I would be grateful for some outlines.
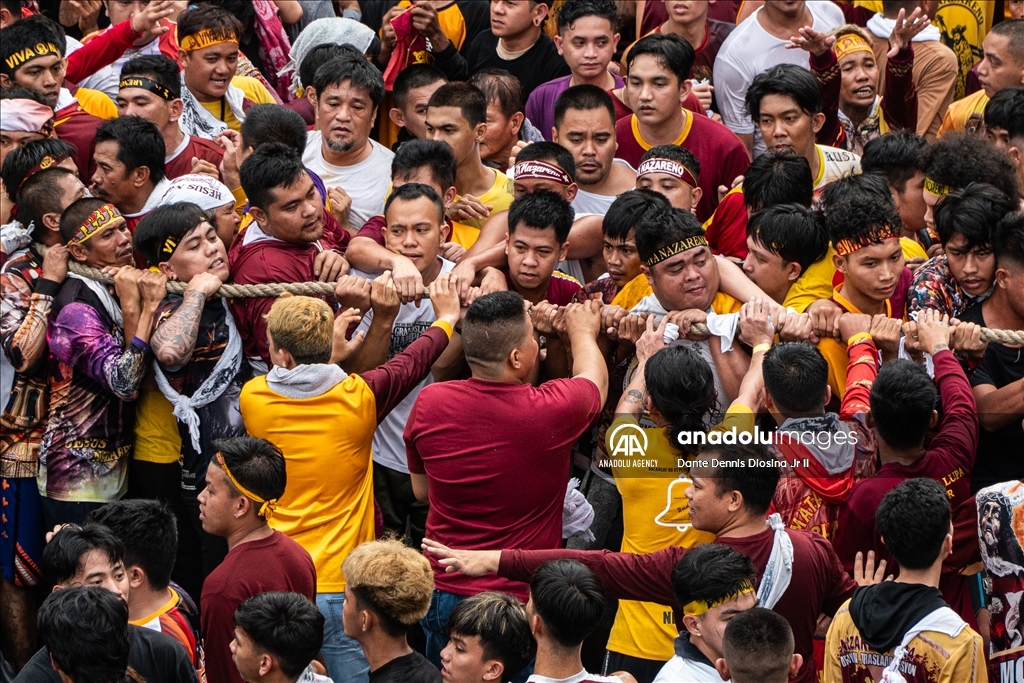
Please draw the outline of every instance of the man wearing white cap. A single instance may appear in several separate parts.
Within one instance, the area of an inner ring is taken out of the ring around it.
[[[209,176],[200,174],[187,174],[172,180],[159,205],[184,202],[194,203],[213,218],[217,236],[223,243],[226,249],[230,247],[241,221],[235,210],[235,200],[229,189],[218,180]]]

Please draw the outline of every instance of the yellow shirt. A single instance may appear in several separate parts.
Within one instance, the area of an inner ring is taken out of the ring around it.
[[[828,381],[833,395],[841,398],[845,393],[847,372],[849,360],[846,344],[831,337],[826,337],[819,340],[818,348],[827,361],[829,368],[829,377]],[[848,312],[858,314],[863,314],[855,305],[842,295],[843,284],[833,290],[832,299]],[[886,300],[886,315],[892,318],[892,308],[890,300]]]
[[[263,84],[255,78],[243,76],[234,76],[231,81],[232,85],[242,90],[246,99],[258,104],[276,104],[276,101]],[[200,102],[201,105],[217,119],[224,122],[231,130],[240,131],[241,123],[223,98],[212,102]]]
[[[512,180],[499,170],[493,169],[495,174],[495,178],[491,188],[478,198],[482,204],[491,207],[491,215],[498,212],[507,211],[514,198],[514,188]],[[465,224],[478,230],[482,228],[487,219],[472,219],[465,221]]]
[[[831,297],[833,290],[832,281],[836,270],[832,256],[836,253],[830,245],[825,257],[812,265],[793,283],[783,303],[784,307],[793,309],[799,313],[804,312],[810,304],[819,299],[827,299]]]
[[[611,305],[620,306],[628,311],[634,307],[645,297],[654,293],[644,274],[640,274],[620,290],[613,300]],[[724,292],[719,291],[711,303],[712,310],[718,314],[738,312],[742,303]]]
[[[680,451],[670,443],[664,428],[643,428],[648,440],[644,458],[623,458],[612,456],[612,471],[622,499],[624,531],[621,552],[649,553],[675,545],[687,548],[714,541],[714,535],[694,529],[691,525],[685,491],[691,484],[687,468],[679,466]],[[607,645],[609,651],[656,661],[666,661],[674,655],[673,642],[678,633],[671,608],[651,603],[621,600]],[[724,421],[712,431],[728,431],[733,427],[739,432],[753,430],[754,416],[750,407],[735,404],[728,409]],[[629,424],[640,426],[632,416],[618,416],[608,430],[609,439],[619,426]],[[614,450],[609,442],[608,453]]]
[[[375,397],[366,382],[356,374],[348,377],[320,396],[306,399],[289,399],[270,389],[265,376],[253,379],[243,387],[240,398],[240,409],[247,432],[276,444],[284,453],[287,469],[287,487],[270,522],[273,528],[284,533],[302,546],[312,557],[317,572],[317,592],[322,593],[344,592],[345,580],[340,567],[348,553],[358,545],[375,538],[371,445],[377,422]]]
[[[900,239],[903,255],[906,260],[911,260],[917,258],[928,260],[927,253],[921,244],[916,241],[906,237],[901,237]]]
[[[479,237],[480,233],[479,229],[463,223],[452,221],[452,232],[447,241],[458,244],[468,250],[473,246]]]
[[[99,118],[106,120],[116,118],[118,115],[116,104],[103,92],[95,90],[83,88],[78,88],[75,93],[75,97],[84,111]]]
[[[179,462],[181,453],[181,440],[177,420],[173,414],[173,407],[159,390],[140,390],[136,404],[133,453],[133,459],[158,464],[171,464]]]
[[[967,97],[953,102],[949,107],[944,117],[938,133],[939,137],[949,132],[967,132],[974,133],[981,132],[984,120],[984,111],[989,99],[983,89]]]

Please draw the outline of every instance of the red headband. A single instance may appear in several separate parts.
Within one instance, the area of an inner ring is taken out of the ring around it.
[[[532,160],[517,163],[514,167],[512,174],[514,180],[532,179],[549,180],[566,187],[572,184],[572,180],[564,170],[551,164],[542,161]]]
[[[58,155],[47,155],[42,158],[40,162],[28,170],[19,183],[15,191],[15,195],[17,196],[26,182],[32,177],[42,171],[57,167],[57,166],[72,157],[69,155],[62,154]]]
[[[696,188],[698,184],[696,179],[690,170],[684,166],[673,160],[665,158],[651,158],[641,163],[636,176],[638,179],[646,175],[657,173],[670,175],[682,181],[692,188]]]

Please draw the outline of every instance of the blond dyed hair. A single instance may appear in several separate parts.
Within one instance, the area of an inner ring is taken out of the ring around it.
[[[285,294],[277,300],[265,316],[269,335],[275,348],[288,351],[298,365],[329,363],[333,350],[333,336],[334,312],[326,302],[320,299],[306,296],[293,296]]]
[[[420,553],[396,539],[365,542],[349,553],[342,565],[347,587],[353,591],[360,609],[368,609],[377,615],[383,631],[393,637],[404,636],[408,628],[421,620],[428,612],[434,587],[433,571],[428,560]]]

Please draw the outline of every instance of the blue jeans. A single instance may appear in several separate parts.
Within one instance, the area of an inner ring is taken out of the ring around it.
[[[442,649],[447,645],[449,638],[447,626],[450,615],[456,606],[468,597],[434,589],[428,614],[420,621],[426,636],[425,656],[429,661],[440,669],[441,668],[440,655]]]
[[[347,683],[369,683],[369,667],[360,644],[345,635],[343,624],[344,593],[318,593],[316,597],[317,608],[325,618],[322,652],[328,675],[332,680]]]

